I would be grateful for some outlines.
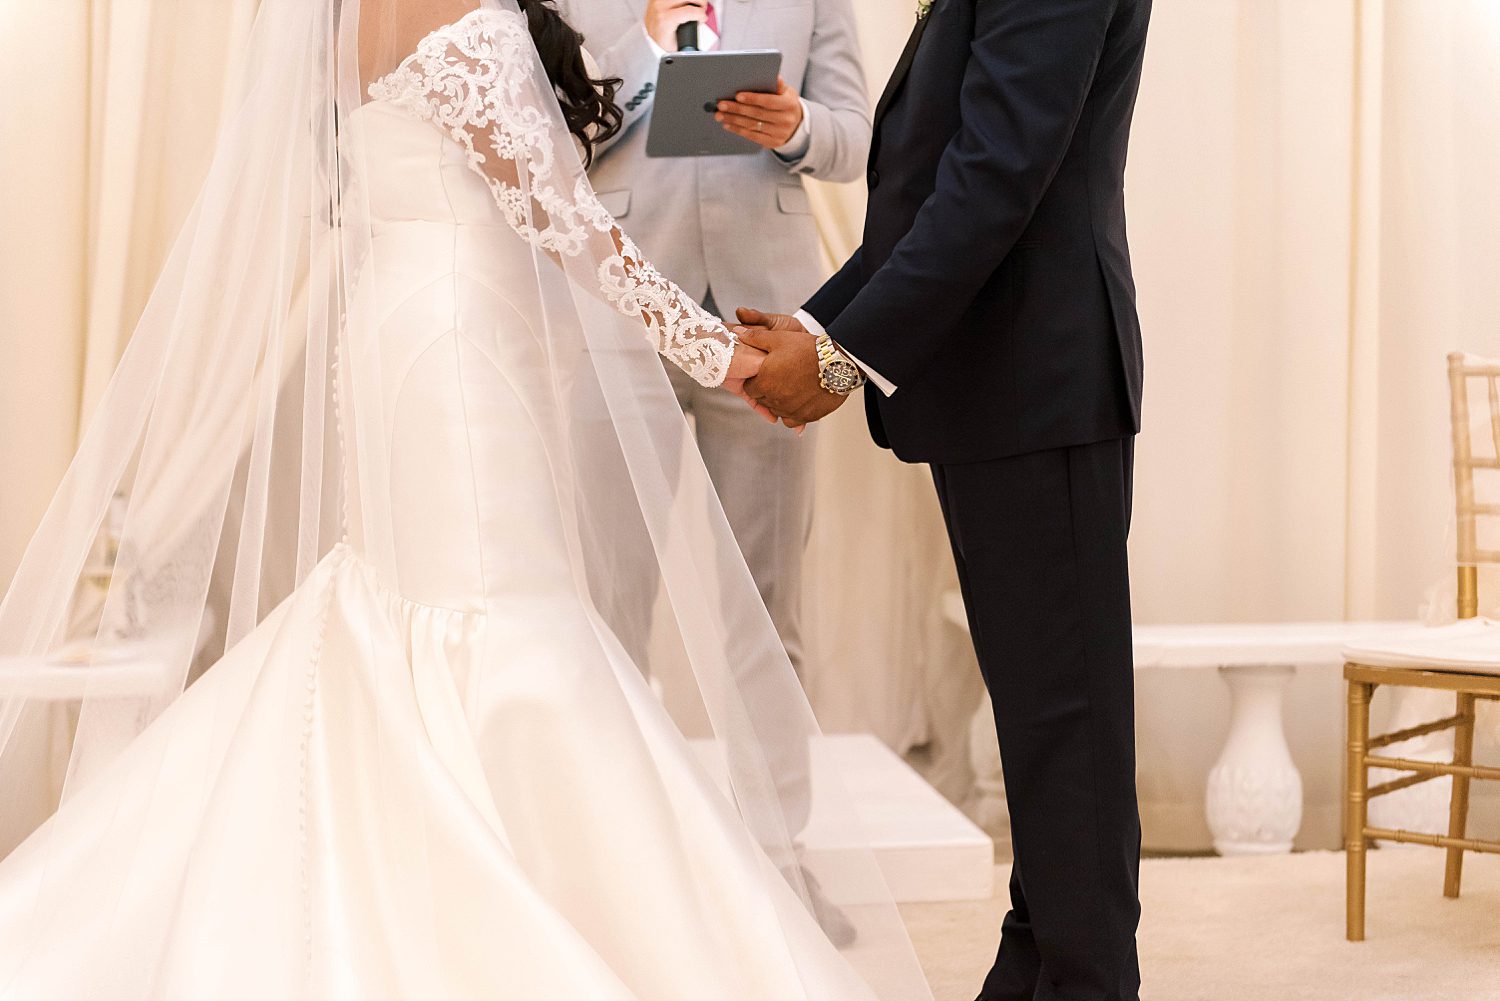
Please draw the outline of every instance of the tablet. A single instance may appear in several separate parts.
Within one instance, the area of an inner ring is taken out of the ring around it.
[[[718,102],[745,91],[775,93],[782,60],[781,52],[773,50],[690,52],[668,54],[661,58],[646,155],[657,158],[745,155],[763,152],[763,147],[726,130],[715,118]]]

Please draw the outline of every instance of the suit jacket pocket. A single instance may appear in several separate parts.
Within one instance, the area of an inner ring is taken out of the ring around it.
[[[600,203],[611,216],[618,220],[627,217],[630,211],[632,191],[626,190],[598,193],[597,197]]]
[[[795,215],[811,215],[813,211],[809,194],[801,184],[795,185],[778,185],[777,202],[779,210],[784,214]]]

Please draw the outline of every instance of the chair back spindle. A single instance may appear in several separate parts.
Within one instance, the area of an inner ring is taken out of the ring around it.
[[[1479,612],[1479,565],[1500,563],[1500,552],[1481,546],[1479,533],[1480,519],[1500,517],[1500,504],[1478,502],[1476,487],[1476,470],[1500,471],[1500,362],[1475,358],[1462,353],[1454,353],[1448,357],[1451,404],[1455,500],[1458,586],[1457,612],[1460,619],[1476,618]],[[1486,456],[1475,455],[1475,428],[1470,404],[1472,383],[1480,379],[1484,384],[1492,451]]]

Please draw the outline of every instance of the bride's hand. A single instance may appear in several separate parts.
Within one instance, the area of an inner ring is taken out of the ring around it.
[[[737,343],[732,357],[728,375],[723,384],[723,388],[742,399],[753,409],[770,423],[777,423],[777,417],[768,409],[750,398],[745,388],[746,381],[756,376],[768,354],[745,343]]]
[[[767,353],[740,341],[735,346],[729,369],[728,381],[737,381],[741,384],[759,374]]]

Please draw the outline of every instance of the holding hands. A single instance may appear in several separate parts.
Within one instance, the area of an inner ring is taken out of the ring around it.
[[[742,325],[734,328],[739,340],[734,362],[739,363],[741,352],[747,353],[746,370],[754,369],[742,382],[727,386],[771,422],[779,421],[798,430],[835,412],[849,397],[827,391],[823,386],[817,340],[795,317],[783,314],[769,314],[741,307],[736,313]],[[731,382],[736,374],[731,367]]]
[[[740,339],[735,347],[730,366],[729,373],[721,387],[744,400],[771,423],[777,423],[777,417],[766,408],[756,403],[750,396],[746,388],[747,381],[757,376],[760,371],[767,356],[765,352]]]

